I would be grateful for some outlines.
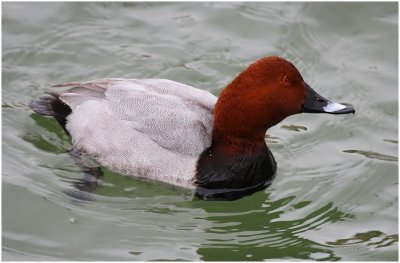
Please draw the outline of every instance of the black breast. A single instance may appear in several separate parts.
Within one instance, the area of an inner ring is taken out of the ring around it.
[[[253,151],[235,151],[229,152],[218,149],[212,145],[212,146],[203,151],[197,163],[197,171],[195,176],[196,192],[196,196],[203,199],[220,200],[234,200],[266,188],[272,182],[277,167],[276,162],[272,154],[263,141],[262,146],[255,147]]]

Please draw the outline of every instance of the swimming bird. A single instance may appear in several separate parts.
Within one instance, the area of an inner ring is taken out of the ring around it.
[[[62,92],[49,92],[29,104],[37,114],[54,117],[72,138],[72,147],[105,167],[124,175],[157,180],[193,190],[198,197],[206,199],[218,199],[233,200],[263,189],[270,184],[277,169],[277,164],[265,141],[266,130],[291,115],[304,112],[313,113],[347,114],[356,112],[353,107],[329,101],[320,95],[307,84],[293,64],[281,57],[273,56],[262,58],[250,65],[222,90],[218,98],[206,91],[167,79],[127,79],[111,78],[80,82],[58,84],[53,87],[70,87]]]

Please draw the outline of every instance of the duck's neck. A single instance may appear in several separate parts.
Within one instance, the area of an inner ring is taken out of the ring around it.
[[[197,165],[197,172],[195,178],[195,182],[197,189],[196,194],[202,198],[213,199],[225,199],[233,200],[260,190],[266,187],[272,181],[276,168],[276,163],[272,154],[266,145],[264,140],[265,132],[262,137],[246,138],[229,135],[220,134],[216,129],[213,134],[213,138],[211,146],[204,150],[199,159]]]

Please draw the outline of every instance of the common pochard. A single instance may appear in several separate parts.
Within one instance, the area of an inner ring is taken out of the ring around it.
[[[196,195],[205,199],[236,199],[262,189],[271,183],[277,168],[276,162],[265,141],[266,130],[289,116],[301,112],[340,114],[355,113],[354,108],[341,104],[333,103],[316,93],[304,80],[294,65],[283,58],[273,56],[263,58],[250,65],[225,87],[218,98],[206,91],[166,79],[102,79],[85,82],[59,84],[54,87],[71,87],[61,93],[49,92],[31,103],[31,108],[38,114],[55,117],[72,138],[73,148],[95,160],[101,165],[121,174],[150,179],[158,180],[185,188],[193,189]]]

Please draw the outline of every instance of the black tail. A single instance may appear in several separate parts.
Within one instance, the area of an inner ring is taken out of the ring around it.
[[[65,126],[67,122],[66,118],[72,111],[70,107],[59,99],[59,94],[50,92],[46,92],[46,94],[41,96],[38,100],[32,101],[29,106],[37,113],[41,115],[54,117],[57,120],[67,133],[68,133]]]

